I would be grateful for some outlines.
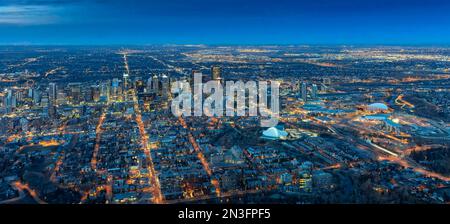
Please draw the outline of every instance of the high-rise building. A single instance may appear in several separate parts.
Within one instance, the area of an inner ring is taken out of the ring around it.
[[[33,105],[39,105],[40,103],[41,98],[41,94],[39,90],[40,89],[33,89]]]
[[[145,87],[144,82],[142,78],[143,77],[136,77],[134,80],[134,88],[135,88],[137,92],[143,92]]]
[[[317,99],[318,90],[318,86],[316,84],[312,84],[311,93],[311,98],[316,99]]]
[[[56,105],[57,93],[57,87],[56,83],[49,83],[48,94],[49,104],[54,105]]]
[[[301,87],[301,97],[304,102],[308,101],[307,100],[307,92],[308,94],[307,88],[307,84],[306,82],[302,82]]]
[[[108,82],[103,82],[102,84],[101,82],[100,89],[100,101],[103,102],[107,102],[109,101],[110,91],[109,86],[110,86]]]
[[[12,89],[7,89],[6,92],[5,109],[6,113],[10,113],[13,112],[16,106],[16,99],[13,93]]]
[[[90,100],[94,102],[98,102],[100,99],[100,90],[98,85],[92,85],[90,89],[90,95],[91,99]]]
[[[170,91],[170,82],[168,77],[166,76],[168,75],[163,75],[161,78],[161,96],[166,99],[169,97]]]
[[[128,82],[129,76],[129,74],[128,73],[124,73],[123,76],[123,87],[125,91],[128,90],[129,86],[129,80]]]
[[[117,101],[118,99],[119,92],[119,88],[120,82],[119,84],[119,79],[115,78],[112,80],[111,89],[111,98],[113,101]]]
[[[213,66],[211,69],[211,71],[212,77],[211,75],[212,80],[219,80],[221,77],[221,67],[217,66]]]
[[[146,88],[146,92],[151,93],[152,93],[153,88],[152,85],[152,76],[151,76],[147,79]]]
[[[73,104],[77,105],[81,103],[82,99],[81,87],[81,83],[70,83],[68,84],[70,91],[70,95],[72,100],[72,104]]]
[[[157,75],[154,75],[152,78],[152,89],[151,89],[152,91],[151,92],[155,93],[159,93],[159,79]]]

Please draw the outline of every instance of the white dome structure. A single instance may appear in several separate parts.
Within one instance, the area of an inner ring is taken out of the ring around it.
[[[263,132],[263,137],[271,139],[285,139],[288,135],[289,134],[285,131],[279,130],[275,127],[272,127]]]
[[[384,111],[389,109],[389,108],[386,104],[382,103],[374,103],[369,105],[368,106],[368,110],[375,111]]]

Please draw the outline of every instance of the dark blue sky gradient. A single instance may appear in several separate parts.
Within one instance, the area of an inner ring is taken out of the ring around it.
[[[317,0],[308,1],[294,0],[154,0],[147,1],[129,0],[0,0],[0,44],[183,44],[399,44],[450,44],[450,1],[446,0]]]

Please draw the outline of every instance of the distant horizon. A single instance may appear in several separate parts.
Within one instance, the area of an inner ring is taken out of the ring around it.
[[[240,47],[238,46],[247,47],[245,46],[252,47],[252,46],[259,47],[281,46],[310,47],[439,47],[446,48],[450,47],[450,43],[448,44],[434,44],[430,43],[420,44],[382,44],[370,43],[364,44],[360,43],[354,44],[346,43],[348,44],[331,43],[327,44],[305,43],[295,43],[279,44],[275,43],[255,44],[244,43],[238,44],[224,44],[220,43],[214,44],[209,44],[195,43],[191,44],[165,43],[149,43],[145,44],[135,43],[122,43],[100,44],[88,44],[66,43],[44,44],[39,43],[21,44],[16,44],[0,43],[0,47],[63,47],[67,46],[68,47],[134,47],[157,46],[185,46],[199,47],[203,46],[210,47],[228,47],[226,46],[235,47]]]

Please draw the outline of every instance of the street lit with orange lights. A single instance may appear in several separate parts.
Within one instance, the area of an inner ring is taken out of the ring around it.
[[[212,174],[212,172],[206,159],[204,155],[201,150],[192,134],[188,131],[188,135],[189,141],[196,152],[197,154],[197,156],[201,163],[204,169],[211,178]],[[221,192],[220,191],[220,186],[218,180],[214,179],[211,179],[211,184],[214,186],[216,195],[219,196],[220,196]],[[189,128],[186,123],[183,117],[182,116],[178,118],[181,124],[186,130],[189,130]]]
[[[100,148],[100,144],[102,132],[102,126],[106,116],[106,114],[104,111],[100,116],[98,123],[95,130],[96,130],[96,135],[95,146],[91,161],[91,166],[93,170],[97,170],[97,166],[98,158],[97,160],[98,154],[98,152]]]

